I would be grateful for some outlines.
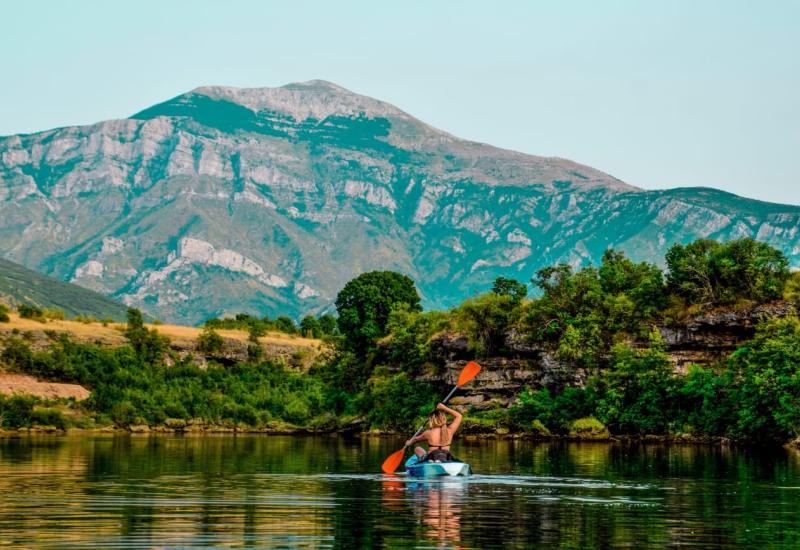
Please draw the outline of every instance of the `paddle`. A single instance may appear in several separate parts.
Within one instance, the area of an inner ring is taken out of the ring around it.
[[[460,387],[469,382],[477,376],[481,369],[480,365],[476,362],[470,361],[462,370],[457,381],[456,385],[441,403],[447,403],[457,390]],[[383,472],[387,474],[391,474],[398,468],[404,457],[408,445],[405,445],[402,449],[397,451],[392,454],[383,462],[382,467]],[[411,438],[418,436],[424,429],[424,423]]]

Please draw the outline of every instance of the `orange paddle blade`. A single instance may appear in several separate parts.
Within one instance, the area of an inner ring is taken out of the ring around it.
[[[404,448],[391,454],[382,464],[382,471],[387,474],[391,474],[395,472],[399,466],[403,459],[405,455],[405,446]]]
[[[470,361],[464,368],[461,373],[459,377],[456,385],[460,387],[464,385],[473,379],[477,376],[481,369],[480,365],[474,361]]]

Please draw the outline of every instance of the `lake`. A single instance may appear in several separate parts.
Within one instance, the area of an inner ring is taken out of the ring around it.
[[[400,438],[316,436],[220,435],[203,436],[71,435],[0,439],[0,546],[31,548],[171,548],[216,546],[258,548],[667,548],[800,548],[800,452],[777,449],[766,452],[715,447],[581,443],[537,443],[515,440],[457,441],[457,456],[472,464],[475,475],[466,479],[419,481],[379,473],[382,460],[403,444]]]

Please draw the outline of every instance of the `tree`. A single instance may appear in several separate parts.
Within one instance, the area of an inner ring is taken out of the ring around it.
[[[9,322],[10,318],[8,314],[8,307],[4,304],[0,303],[0,322]]]
[[[701,239],[685,245],[675,244],[668,251],[665,257],[668,269],[667,282],[670,291],[684,297],[689,303],[701,305],[730,304],[739,299],[746,299],[761,302],[781,298],[788,275],[788,261],[782,252],[768,245],[749,238],[745,238],[721,243],[708,239]]]
[[[293,334],[297,332],[297,328],[294,321],[290,317],[286,316],[280,316],[274,320],[273,324],[276,330],[289,334]]]
[[[25,318],[32,319],[41,318],[43,314],[42,309],[37,306],[23,303],[18,306],[18,312],[21,318]]]
[[[492,292],[498,295],[505,296],[510,296],[515,303],[519,303],[527,296],[527,286],[513,278],[497,277],[493,283]]]
[[[609,249],[604,252],[598,274],[602,291],[606,294],[615,295],[625,294],[633,303],[639,317],[651,317],[667,305],[667,296],[664,284],[662,271],[655,265],[645,262],[636,263],[627,258],[623,252]]]
[[[148,330],[144,325],[144,321],[141,311],[135,308],[129,307],[127,311],[127,325],[124,333],[130,344],[133,348],[139,358],[148,363],[153,363],[160,360],[168,344],[168,339],[160,335],[154,330]]]
[[[323,335],[335,335],[338,329],[336,317],[330,314],[323,314],[319,319],[320,327]]]
[[[781,319],[772,319],[760,324],[754,339],[732,354],[728,371],[734,376],[731,384],[736,415],[736,421],[732,435],[753,440],[783,442],[800,434],[800,321],[795,316]]]
[[[464,301],[455,311],[455,315],[460,328],[467,333],[472,348],[481,355],[490,355],[497,352],[504,346],[506,334],[512,322],[517,316],[515,298],[508,294],[498,294],[492,292]]]
[[[300,323],[300,330],[302,334],[307,337],[318,338],[322,336],[322,331],[320,321],[311,315],[307,315],[303,317]]]
[[[388,271],[375,271],[362,274],[347,283],[337,296],[336,302],[339,329],[345,338],[345,344],[352,350],[363,355],[373,346],[375,339],[386,335],[386,326],[391,310],[399,304],[407,304],[410,311],[421,311],[420,299],[412,279],[399,273]]]

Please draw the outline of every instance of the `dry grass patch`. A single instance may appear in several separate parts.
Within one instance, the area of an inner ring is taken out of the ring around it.
[[[15,329],[21,333],[51,331],[59,333],[70,333],[74,339],[83,342],[98,342],[108,345],[120,345],[126,342],[124,335],[118,329],[125,325],[111,324],[105,326],[100,322],[85,323],[71,320],[48,320],[44,322],[32,319],[22,318],[14,312],[9,312],[10,321],[6,323],[0,323],[0,332],[9,333]]]

